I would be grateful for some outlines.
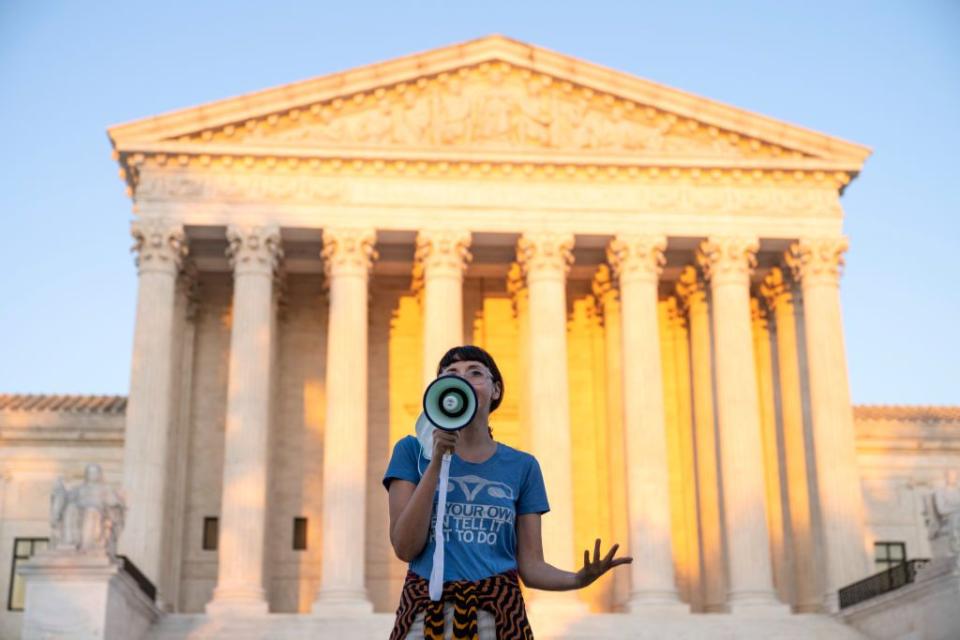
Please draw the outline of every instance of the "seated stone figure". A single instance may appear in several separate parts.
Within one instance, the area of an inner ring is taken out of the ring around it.
[[[957,470],[949,470],[946,475],[946,480],[944,484],[936,488],[926,497],[924,507],[924,515],[932,550],[933,558],[956,556],[960,555],[960,485]]]
[[[85,470],[84,481],[75,487],[67,487],[62,477],[58,478],[51,495],[50,513],[51,535],[51,549],[63,551],[104,552],[115,558],[117,540],[123,527],[126,508],[124,495],[104,481],[102,468],[97,464],[88,464]]]

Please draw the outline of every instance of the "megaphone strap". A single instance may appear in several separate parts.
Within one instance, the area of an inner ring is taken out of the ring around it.
[[[429,594],[432,601],[439,601],[442,595],[443,587],[444,563],[444,540],[443,525],[446,508],[446,502],[449,480],[450,465],[453,456],[449,453],[445,453],[442,458],[438,487],[439,492],[434,532],[435,536],[435,545],[429,585]]]

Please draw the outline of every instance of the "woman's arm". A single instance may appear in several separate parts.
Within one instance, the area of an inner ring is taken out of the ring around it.
[[[418,485],[402,479],[395,479],[390,483],[389,494],[390,537],[391,543],[398,558],[406,562],[411,562],[422,550],[426,544],[430,527],[434,496],[438,482],[442,455],[454,451],[459,433],[434,430],[434,445],[432,458]]]
[[[439,468],[431,463],[417,485],[405,480],[395,479],[390,483],[389,494],[390,540],[398,559],[410,563],[421,551],[426,543],[431,519],[432,501],[439,477]]]
[[[593,560],[589,558],[589,551],[584,550],[584,567],[575,573],[561,570],[544,561],[542,541],[541,515],[534,513],[517,516],[517,528],[518,544],[517,555],[519,575],[527,587],[544,590],[561,591],[578,589],[589,585],[613,567],[632,562],[632,557],[614,558],[618,545],[614,545],[604,557],[600,557],[600,539],[596,539]]]

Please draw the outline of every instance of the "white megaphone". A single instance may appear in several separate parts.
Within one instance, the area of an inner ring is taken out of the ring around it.
[[[476,413],[478,401],[473,387],[464,379],[456,375],[449,374],[438,377],[427,388],[423,397],[423,411],[416,421],[416,436],[421,445],[424,457],[431,460],[433,449],[433,431],[434,427],[448,431],[456,431],[466,427],[473,419]]]
[[[438,377],[427,388],[423,397],[423,411],[416,421],[416,436],[421,445],[424,456],[428,459],[432,458],[434,427],[448,431],[457,431],[468,426],[476,414],[478,402],[474,389],[466,380],[456,375],[449,374]],[[439,601],[442,595],[444,559],[444,544],[443,525],[448,487],[450,465],[452,456],[449,452],[442,456],[438,487],[437,515],[434,530],[435,545],[432,568],[429,583],[429,594],[432,601]]]

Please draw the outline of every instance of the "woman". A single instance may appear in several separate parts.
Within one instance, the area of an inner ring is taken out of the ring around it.
[[[588,551],[584,551],[584,566],[575,573],[556,568],[544,561],[541,534],[541,516],[549,510],[542,474],[535,457],[494,441],[487,419],[503,400],[503,379],[491,355],[477,346],[463,346],[450,349],[441,359],[436,375],[455,374],[469,381],[476,393],[479,407],[470,425],[457,432],[434,430],[432,455],[428,458],[415,437],[409,435],[397,443],[383,481],[389,493],[390,540],[398,558],[410,563],[391,640],[434,638],[532,638],[517,578],[530,588],[559,591],[578,589],[590,584],[613,567],[633,561],[630,557],[614,558],[618,544],[601,558],[600,539],[596,540],[592,560]],[[452,452],[444,532],[445,557],[443,602],[432,603],[427,592],[432,563],[436,496],[441,459],[445,452]]]

